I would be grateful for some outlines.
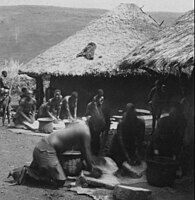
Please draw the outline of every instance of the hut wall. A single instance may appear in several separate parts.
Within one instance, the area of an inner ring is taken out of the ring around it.
[[[57,77],[53,76],[51,79],[51,90],[53,91],[56,89],[61,89],[63,96],[71,94],[72,91],[76,91],[79,93],[78,110],[79,115],[83,115],[85,111],[87,103],[89,102],[96,93],[97,89],[101,88],[104,90],[105,102],[108,102],[112,109],[112,110],[123,109],[126,103],[130,102],[134,103],[138,107],[143,108],[147,108],[147,97],[150,90],[154,83],[154,81],[149,77],[144,76],[114,77],[96,77],[92,76],[80,77]]]
[[[43,86],[43,81],[41,76],[37,76],[36,79],[36,93],[35,94],[37,103],[37,107],[38,109],[43,102],[44,95]]]
[[[130,76],[124,77],[120,76],[110,77],[99,77],[89,76],[81,77],[63,76],[59,77],[51,76],[51,91],[54,91],[56,89],[61,89],[63,96],[72,94],[70,92],[76,91],[79,93],[78,110],[79,115],[83,115],[85,111],[87,103],[89,102],[96,93],[97,89],[101,88],[104,90],[105,102],[109,103],[114,113],[118,109],[123,109],[126,103],[130,102],[134,103],[136,107],[141,108],[149,109],[147,102],[148,95],[151,89],[154,85],[155,79],[148,76],[144,76],[141,75],[137,76]],[[178,101],[180,100],[181,96],[179,84],[179,78],[172,76],[167,78],[165,83],[169,100]]]

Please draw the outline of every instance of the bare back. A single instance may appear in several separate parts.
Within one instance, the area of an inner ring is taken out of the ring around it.
[[[90,134],[88,126],[86,124],[82,124],[78,123],[78,124],[71,125],[71,126],[66,128],[62,130],[56,131],[57,132],[50,134],[51,135],[47,136],[47,139],[51,146],[53,146],[57,153],[61,153],[72,149],[72,147],[76,145],[80,147],[81,149],[84,148],[86,142],[90,142]]]

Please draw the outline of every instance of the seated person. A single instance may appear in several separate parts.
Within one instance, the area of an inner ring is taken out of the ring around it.
[[[182,147],[185,130],[187,123],[185,118],[183,112],[181,104],[177,103],[176,102],[173,106],[172,104],[169,114],[169,116],[167,116],[160,118],[157,124],[157,128],[154,134],[150,148],[150,156],[163,156],[170,157],[174,159],[177,159]]]
[[[25,168],[18,179],[18,184],[23,184],[27,176],[38,181],[43,181],[48,184],[52,184],[59,187],[64,185],[66,179],[66,175],[60,162],[58,155],[63,153],[72,149],[75,145],[81,153],[83,158],[87,165],[88,169],[93,177],[93,174],[97,175],[96,170],[97,169],[93,167],[90,146],[90,134],[88,126],[84,124],[79,123],[64,129],[59,130],[43,138],[38,143],[34,149],[33,154],[33,160],[30,166]]]
[[[40,107],[38,111],[38,112],[37,118],[51,118],[55,121],[57,121],[57,119],[50,111],[50,103],[48,102],[44,103],[40,106]]]
[[[121,121],[119,123],[117,128],[117,132],[114,136],[112,145],[111,150],[111,155],[112,159],[116,162],[119,168],[121,168],[124,161],[126,161],[131,165],[137,165],[141,163],[140,153],[144,139],[145,131],[145,124],[143,120],[137,118],[137,117],[134,105],[130,103],[128,103],[126,107],[126,110]]]
[[[33,124],[35,120],[36,105],[36,101],[33,97],[33,92],[29,90],[26,93],[26,97],[22,98],[22,100],[21,100],[18,108],[14,117],[13,121],[15,125],[15,127],[20,128],[30,128],[28,127],[27,127],[26,122]]]
[[[49,99],[48,103],[50,110],[49,110],[52,115],[57,119],[59,119],[59,117],[61,109],[62,103],[62,99],[61,90],[57,89],[54,91],[54,97],[50,99]]]
[[[61,120],[62,119],[73,119],[77,118],[77,107],[78,97],[78,93],[74,91],[70,96],[65,96],[62,101],[62,107],[60,115]]]

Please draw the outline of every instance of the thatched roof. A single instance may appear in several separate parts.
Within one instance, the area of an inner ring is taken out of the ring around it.
[[[116,73],[116,71],[113,67],[116,62],[124,57],[132,49],[139,44],[148,39],[159,31],[159,27],[158,23],[134,4],[120,4],[117,8],[105,14],[97,20],[93,21],[86,27],[82,30],[58,44],[52,47],[32,60],[23,67],[22,73],[32,74],[37,75],[46,73],[56,75],[76,75],[80,76],[88,74],[98,75],[101,74],[107,74],[112,75]],[[84,47],[90,42],[94,42],[97,46],[93,60],[88,60],[83,57],[76,58],[76,55],[81,52]]]
[[[162,73],[167,73],[178,74],[178,67],[181,67],[183,72],[190,74],[192,71],[194,64],[194,10],[193,10],[186,13],[177,20],[173,26],[166,28],[162,30],[154,37],[138,46],[125,57],[120,61],[118,63],[120,70],[129,71],[130,73],[134,72],[134,73],[142,71],[139,68],[145,67],[156,71]]]

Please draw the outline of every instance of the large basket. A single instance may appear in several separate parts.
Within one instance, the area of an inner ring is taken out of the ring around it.
[[[82,166],[81,153],[78,151],[69,151],[71,152],[66,152],[62,154],[59,156],[60,162],[63,168],[64,172],[66,176],[79,176],[81,172],[82,168]]]
[[[156,157],[150,160],[147,160],[147,167],[146,174],[147,180],[150,185],[161,187],[168,186],[172,186],[176,177],[176,171],[178,168],[178,163],[170,158],[166,157]]]

